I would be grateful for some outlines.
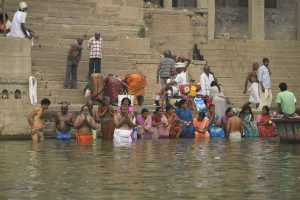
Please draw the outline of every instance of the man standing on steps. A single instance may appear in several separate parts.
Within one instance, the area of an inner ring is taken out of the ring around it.
[[[209,96],[210,92],[211,84],[212,81],[215,81],[215,79],[213,75],[210,71],[210,67],[207,65],[205,65],[203,69],[204,72],[200,75],[201,92],[201,94],[205,96]]]
[[[88,49],[90,50],[89,65],[89,69],[88,78],[90,78],[90,75],[94,73],[101,73],[101,61],[102,55],[101,51],[103,40],[100,36],[100,32],[96,32],[94,37],[90,38],[88,42]]]
[[[249,89],[248,90],[249,92],[250,90],[250,96],[249,101],[245,103],[242,107],[242,108],[248,106],[252,103],[255,103],[257,109],[259,106],[260,99],[259,96],[259,85],[257,77],[257,71],[259,67],[259,63],[255,62],[256,63],[253,63],[252,69],[248,74],[246,78],[245,83],[244,94],[247,92],[248,82],[252,83],[251,84]]]
[[[272,102],[272,98],[271,85],[270,76],[271,74],[269,66],[269,59],[267,58],[263,58],[263,64],[258,70],[258,79],[260,86],[259,95],[260,93],[260,103],[258,109],[261,110],[262,110],[263,106],[267,106],[270,107]]]
[[[83,40],[82,38],[78,38],[76,43],[71,45],[68,53],[66,69],[65,80],[64,87],[67,88],[77,88],[77,73],[78,65],[81,59],[82,50],[83,46],[82,47]]]

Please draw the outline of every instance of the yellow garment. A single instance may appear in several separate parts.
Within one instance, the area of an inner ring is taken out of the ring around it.
[[[196,92],[197,88],[195,85],[191,85],[190,90],[190,95],[191,97],[195,97],[196,96]]]

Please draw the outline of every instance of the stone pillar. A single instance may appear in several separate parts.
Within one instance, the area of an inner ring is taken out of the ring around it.
[[[296,9],[297,15],[295,16],[297,16],[296,20],[297,24],[297,40],[300,40],[300,0],[298,0],[297,3],[297,11]]]
[[[172,4],[172,0],[164,0],[164,9],[170,9],[168,10],[173,9]]]
[[[264,23],[264,14],[265,4],[265,0],[249,0],[248,3],[248,25],[249,39],[256,40],[264,40],[265,36],[264,29],[265,28]]]
[[[208,40],[213,40],[215,36],[215,0],[209,0],[208,2],[207,0],[208,14],[208,28],[207,32],[208,36]]]

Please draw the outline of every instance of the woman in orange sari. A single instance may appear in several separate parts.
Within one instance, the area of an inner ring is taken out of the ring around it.
[[[273,123],[269,114],[269,108],[268,106],[264,106],[262,109],[262,113],[258,115],[257,119],[257,123],[259,132],[259,136],[262,137],[275,137],[277,136],[276,131],[276,127],[274,123]]]
[[[204,139],[208,140],[210,139],[210,135],[208,131],[209,121],[209,120],[206,116],[205,112],[201,112],[203,111],[199,112],[198,117],[195,117],[193,120],[193,124],[195,128],[195,139]]]
[[[166,109],[165,116],[167,117],[170,130],[169,133],[169,138],[179,138],[179,136],[182,130],[182,126],[180,124],[180,120],[177,115],[175,111],[174,112],[174,107],[170,104],[169,103],[166,107]]]
[[[134,103],[135,107],[137,105],[141,106],[143,103],[144,99],[143,95],[144,97],[146,82],[146,78],[144,75],[136,73],[132,73],[134,74],[129,74],[125,76],[122,80],[128,87],[128,94],[134,95]]]

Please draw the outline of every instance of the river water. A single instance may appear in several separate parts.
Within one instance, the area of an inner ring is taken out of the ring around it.
[[[256,139],[245,139],[239,143],[230,143],[221,139],[209,141],[179,140],[139,141],[130,148],[113,147],[112,143],[99,140],[90,145],[81,145],[73,141],[69,143],[58,142],[54,140],[47,140],[43,142],[19,141],[0,141],[0,199],[109,199],[300,199],[300,145],[290,145],[280,143],[278,138],[264,139],[254,138]]]

